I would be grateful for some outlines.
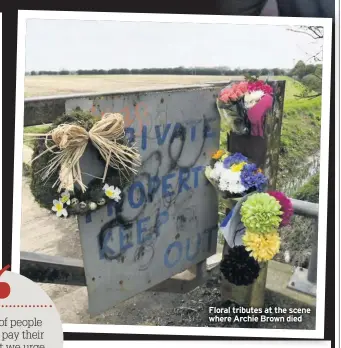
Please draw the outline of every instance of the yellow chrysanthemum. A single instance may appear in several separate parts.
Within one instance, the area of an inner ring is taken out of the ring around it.
[[[280,237],[277,231],[273,231],[266,234],[261,234],[246,230],[246,232],[242,238],[245,247],[247,251],[251,252],[249,256],[253,256],[256,260],[260,262],[267,261],[271,260],[279,251],[280,245]]]
[[[245,162],[240,162],[242,163],[234,164],[230,167],[230,168],[232,172],[240,172],[247,163]]]
[[[220,149],[221,150],[219,150],[212,155],[212,158],[218,160],[224,155],[225,151]]]

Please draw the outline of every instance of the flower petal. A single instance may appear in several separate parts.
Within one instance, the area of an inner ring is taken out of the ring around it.
[[[55,205],[59,203],[59,200],[54,199],[53,202],[54,206]]]
[[[60,217],[62,215],[62,211],[57,211],[56,215],[58,216],[56,217]]]
[[[103,187],[103,190],[107,190],[109,187],[108,183],[107,185],[106,183]]]
[[[52,210],[56,212],[57,210],[58,209],[54,206],[53,205]]]

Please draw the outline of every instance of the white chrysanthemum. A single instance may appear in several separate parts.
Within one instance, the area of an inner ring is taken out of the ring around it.
[[[216,162],[214,166],[214,167],[210,173],[210,178],[217,181],[220,179],[221,174],[224,170],[223,163],[221,162]]]
[[[228,191],[232,193],[241,193],[245,191],[245,187],[241,184],[241,173],[239,172],[234,172],[230,169],[226,169],[222,171],[219,182],[219,189],[223,191]]]
[[[241,172],[234,172],[230,169],[226,169],[222,171],[220,177],[221,180],[230,182],[232,184],[237,184],[241,182]]]
[[[255,91],[248,93],[246,93],[244,97],[244,103],[246,108],[250,108],[252,107],[264,96],[264,92],[260,90],[256,91]]]
[[[231,184],[229,187],[229,191],[232,193],[237,193],[235,194],[241,193],[245,191],[245,187],[241,184]]]
[[[220,180],[218,186],[221,191],[229,191],[229,182],[222,180]]]

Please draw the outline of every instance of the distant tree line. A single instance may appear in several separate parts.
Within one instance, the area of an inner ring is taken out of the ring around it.
[[[143,75],[207,75],[230,76],[235,76],[254,75],[263,76],[272,75],[277,76],[286,74],[287,70],[278,68],[270,69],[265,68],[261,69],[246,69],[214,68],[204,68],[200,67],[196,68],[174,67],[176,68],[155,68],[133,69],[111,69],[107,70],[101,69],[94,69],[88,70],[82,69],[75,71],[62,70],[60,71],[35,71],[27,72],[26,75],[97,75],[118,75],[122,74]]]

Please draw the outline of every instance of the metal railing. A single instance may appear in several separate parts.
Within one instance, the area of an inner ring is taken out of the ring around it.
[[[294,211],[296,215],[308,217],[313,219],[312,228],[311,253],[309,263],[307,269],[301,267],[297,267],[294,272],[288,284],[288,288],[316,297],[317,268],[317,262],[318,228],[318,218],[319,206],[318,204],[294,199],[291,199],[293,205]]]

